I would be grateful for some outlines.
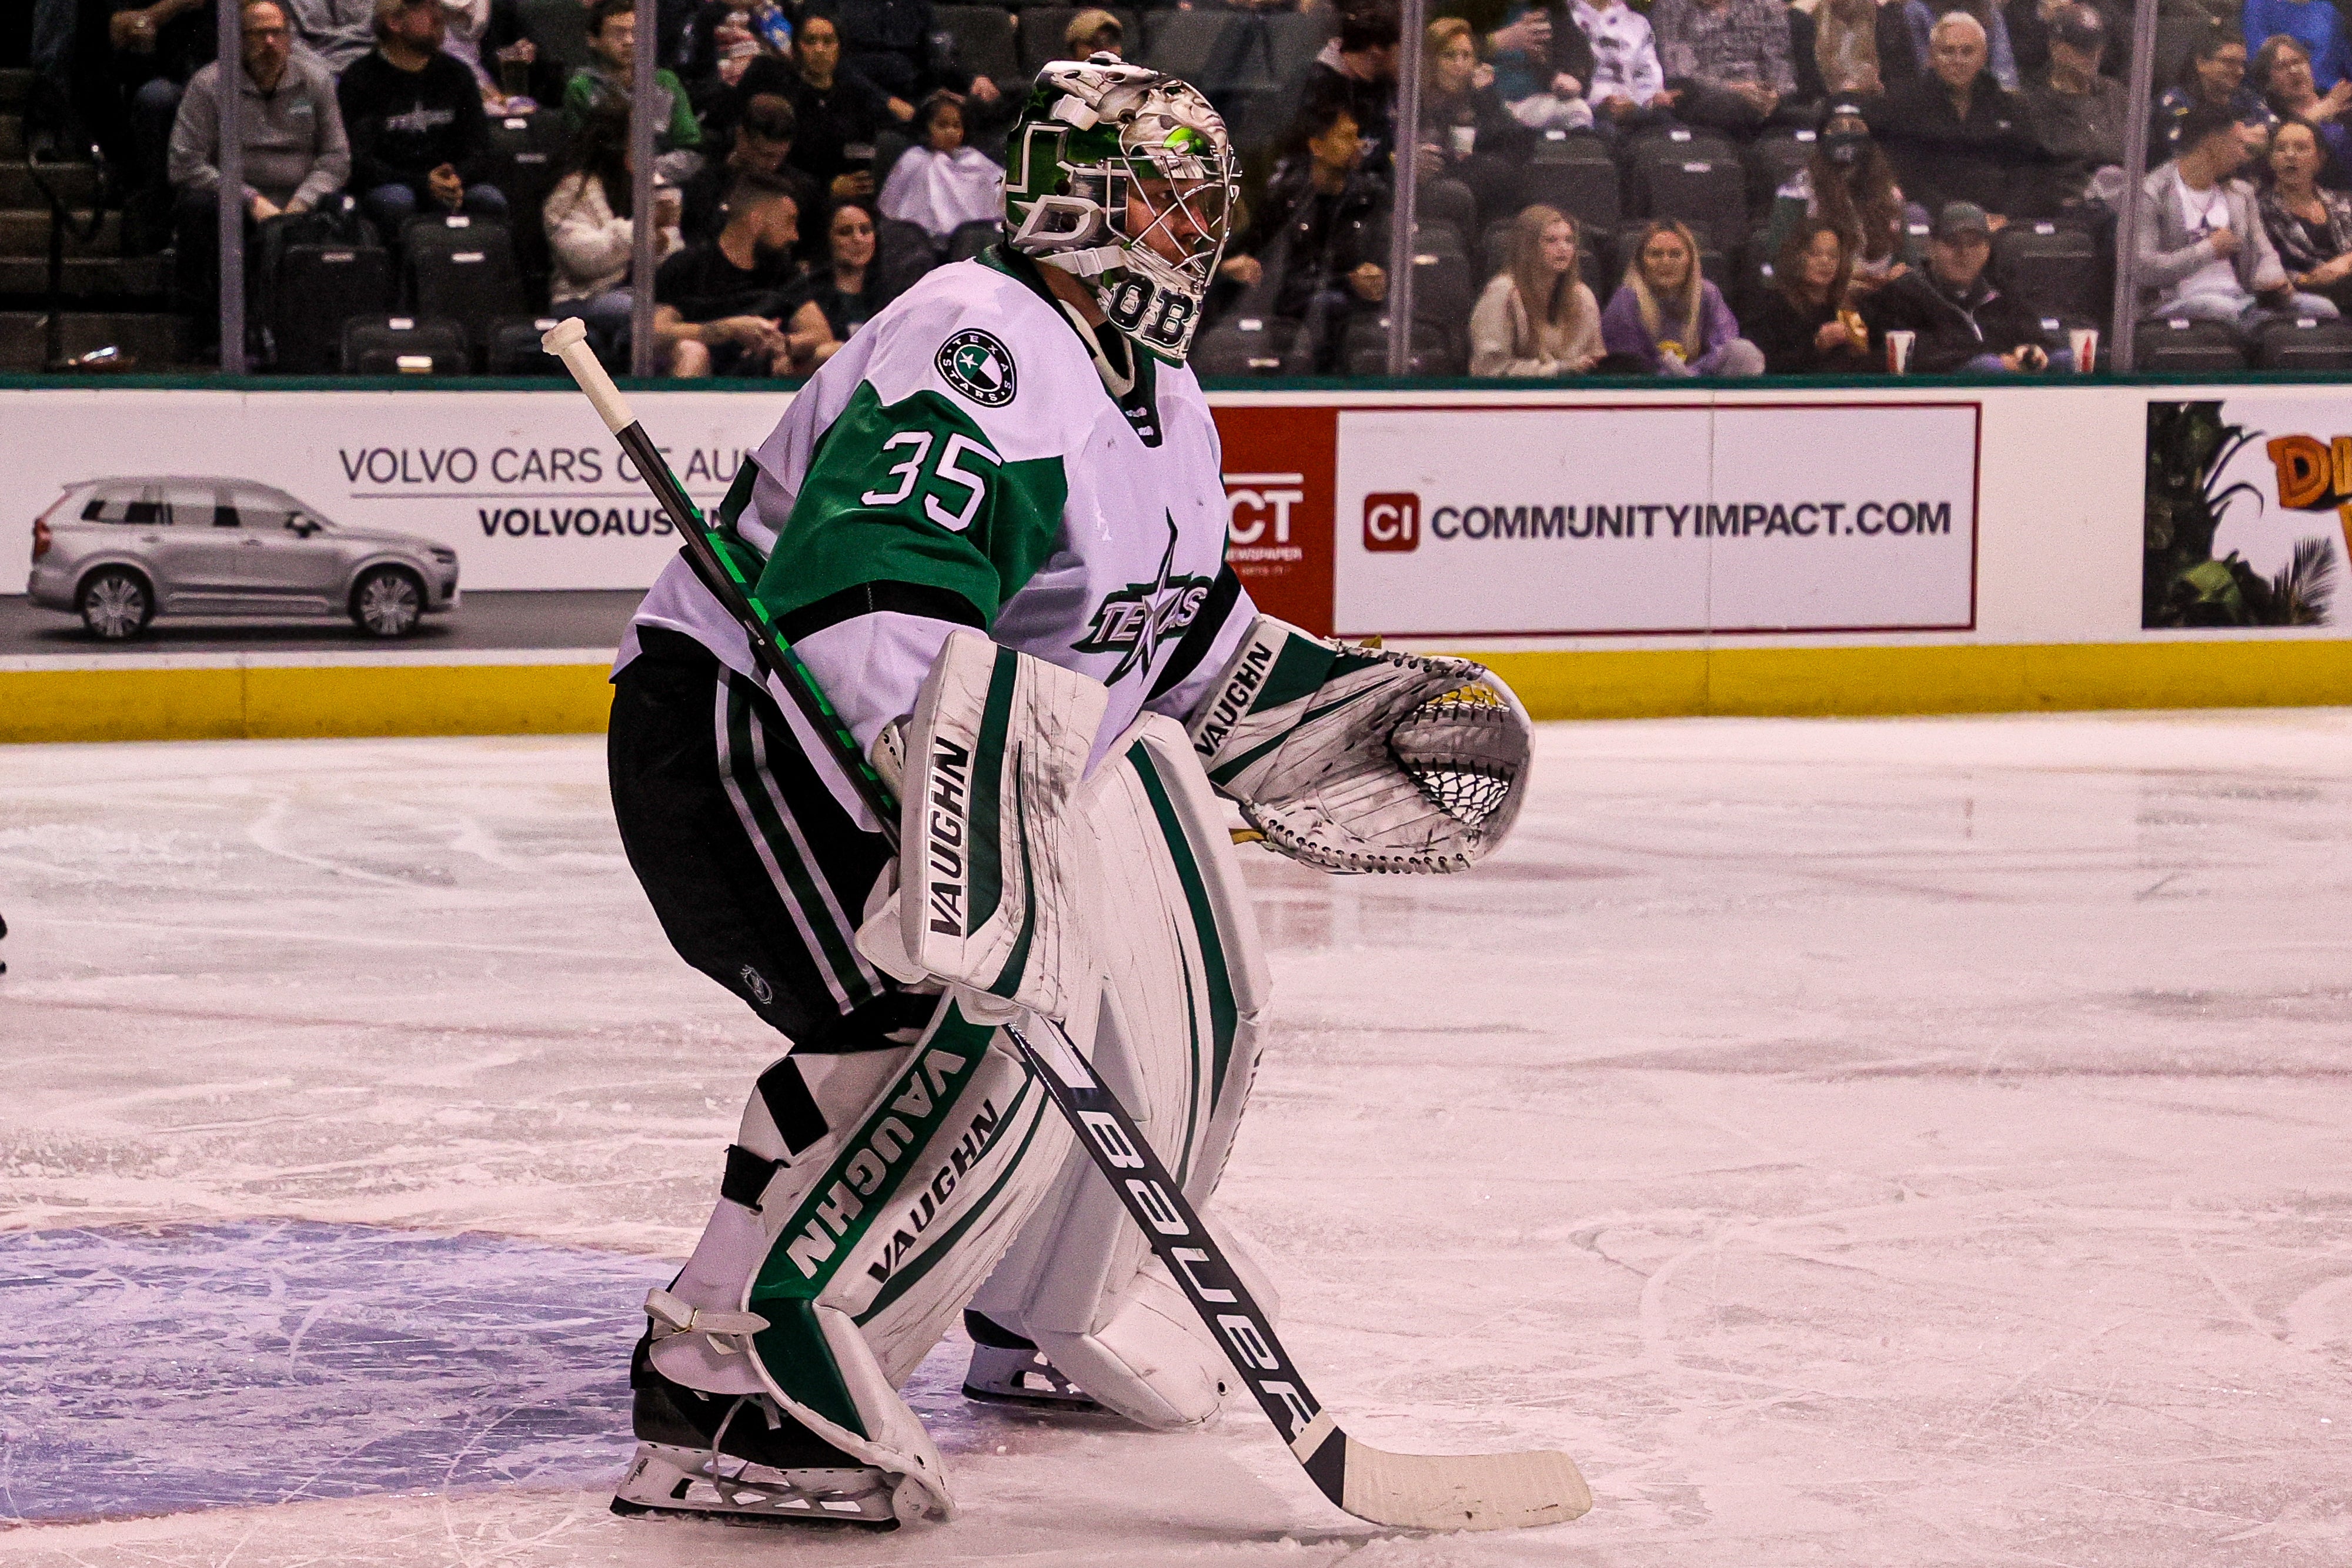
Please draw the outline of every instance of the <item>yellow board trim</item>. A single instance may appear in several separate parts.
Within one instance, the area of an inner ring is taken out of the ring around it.
[[[2088,709],[2352,705],[2352,641],[2265,639],[2109,643],[1467,653],[1496,669],[1539,719],[1727,716],[1847,716]],[[0,672],[0,743],[575,733],[601,733],[611,704],[603,664],[89,669]]]
[[[266,666],[183,669],[91,669],[0,672],[0,742],[37,742],[594,733],[604,730],[611,702],[607,666],[600,663],[555,664]]]

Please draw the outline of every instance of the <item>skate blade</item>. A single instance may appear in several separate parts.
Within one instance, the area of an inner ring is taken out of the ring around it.
[[[1083,1395],[1067,1396],[1036,1391],[1015,1391],[993,1387],[982,1387],[966,1382],[961,1389],[964,1396],[974,1401],[1004,1406],[1078,1413],[1102,1413],[1105,1407],[1090,1397]]]
[[[975,1344],[962,1388],[964,1396],[977,1401],[1036,1408],[1087,1412],[1101,1411],[1103,1406],[1052,1365],[1045,1356],[1034,1348],[1017,1349]]]
[[[736,1523],[823,1524],[857,1527],[871,1531],[896,1530],[903,1521],[893,1507],[894,1487],[886,1473],[870,1468],[774,1470],[743,1462],[714,1478],[709,1453],[642,1442],[611,1503],[612,1511],[621,1516],[673,1515]]]

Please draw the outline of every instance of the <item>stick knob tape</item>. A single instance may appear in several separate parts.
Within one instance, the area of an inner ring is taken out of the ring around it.
[[[636,422],[628,403],[587,342],[587,329],[583,319],[576,317],[562,319],[542,336],[542,350],[561,361],[590,400],[610,432],[616,434]]]

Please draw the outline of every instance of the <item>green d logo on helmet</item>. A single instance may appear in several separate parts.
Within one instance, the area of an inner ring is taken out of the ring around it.
[[[1172,362],[1182,362],[1225,243],[1239,173],[1223,120],[1202,94],[1180,79],[1099,54],[1086,62],[1053,61],[1043,68],[1007,142],[1006,229],[1010,246],[1088,281],[1109,321],[1143,348]]]

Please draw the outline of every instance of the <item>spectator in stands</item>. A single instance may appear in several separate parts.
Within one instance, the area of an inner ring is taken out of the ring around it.
[[[1064,29],[1064,57],[1083,61],[1095,53],[1107,53],[1123,58],[1126,52],[1124,25],[1110,12],[1097,7],[1078,10]]]
[[[1585,373],[1604,356],[1599,303],[1579,276],[1577,227],[1572,219],[1557,209],[1539,204],[1526,207],[1513,223],[1502,268],[1481,293],[1470,319],[1470,374],[1482,377],[1555,377]]]
[[[237,74],[244,204],[250,246],[263,223],[310,211],[342,189],[351,171],[351,159],[331,77],[316,58],[295,57],[290,26],[278,0],[247,0],[242,8],[241,63]],[[182,100],[171,137],[169,172],[174,193],[176,292],[184,308],[216,335],[221,68],[216,61],[195,72]]]
[[[1594,53],[1573,11],[1574,0],[1560,4],[1511,0],[1505,11],[1505,24],[1487,37],[1494,90],[1521,124],[1532,130],[1574,130],[1591,126],[1595,114],[1584,93],[1595,68]]]
[[[1785,106],[1793,117],[1799,107],[1790,101],[1796,88],[1786,9],[1780,0],[1653,0],[1650,16],[1668,88],[1674,92],[1675,114],[1685,121],[1745,136],[1774,121]]]
[[[2337,307],[2319,295],[2296,291],[2263,225],[2253,188],[2235,176],[2248,160],[2248,151],[2229,111],[2206,106],[2191,112],[2182,127],[2180,153],[2169,163],[2148,173],[2142,186],[2145,205],[2138,231],[2138,277],[2151,301],[2147,314],[2221,322],[2248,336],[2270,315],[2284,312],[2333,319]]]
[[[828,262],[812,279],[811,299],[824,317],[834,340],[845,342],[888,301],[883,298],[877,261],[877,216],[867,204],[855,201],[843,201],[835,207],[827,225]]]
[[[628,286],[634,243],[633,191],[626,117],[608,110],[592,114],[572,140],[561,173],[541,208],[552,266],[550,307],[558,315],[577,314],[586,324],[598,357],[613,367],[627,363],[634,294]],[[665,186],[656,191],[656,265],[682,248],[679,192]]]
[[[1824,92],[1832,97],[1876,96],[1885,90],[1877,47],[1880,0],[1820,0],[1811,14],[1814,26],[1814,56]]]
[[[2288,37],[2301,45],[2318,92],[2330,93],[2352,76],[2352,49],[2342,14],[2330,0],[2244,0],[2242,12],[2242,33],[2249,47],[2263,47],[2276,37]]]
[[[1606,131],[1632,131],[1670,111],[1675,99],[1667,88],[1649,19],[1622,0],[1576,0],[1572,16],[1593,57],[1586,97],[1592,109],[1595,127]]]
[[[1687,226],[1674,220],[1653,220],[1642,228],[1632,262],[1601,320],[1608,359],[1641,373],[1675,377],[1706,375],[1744,377],[1763,374],[1764,358],[1754,343],[1740,335],[1739,326],[1716,285],[1701,275],[1696,242]]]
[[[2202,104],[2226,108],[2232,113],[2252,147],[2265,142],[2277,119],[2247,79],[2248,48],[2234,31],[2218,25],[2200,37],[2182,68],[2177,82],[2161,95],[2157,118],[2157,141],[2150,152],[2151,163],[2178,153],[2179,125],[2191,110]]]
[[[1375,308],[1385,297],[1386,277],[1375,232],[1388,207],[1387,183],[1361,169],[1361,141],[1354,118],[1342,103],[1327,99],[1307,106],[1305,152],[1279,163],[1244,236],[1220,269],[1226,280],[1256,291],[1271,271],[1275,279],[1269,316],[1300,324],[1308,362],[1317,373],[1328,373],[1339,367],[1349,321]]]
[[[595,0],[588,20],[588,44],[595,63],[574,73],[566,88],[563,109],[567,130],[576,133],[588,116],[601,108],[628,112],[636,43],[635,0]],[[664,66],[654,70],[656,171],[675,184],[685,186],[702,167],[703,132],[677,76]]]
[[[481,179],[488,148],[488,124],[471,72],[439,48],[444,22],[440,0],[374,0],[377,48],[347,67],[339,84],[340,107],[351,145],[353,189],[387,242],[395,245],[406,222],[419,212],[463,213],[501,219],[508,210],[504,193]]]
[[[1746,324],[1750,337],[1763,354],[1768,374],[1860,374],[1879,367],[1869,352],[1867,329],[1847,296],[1851,271],[1844,238],[1834,223],[1811,217],[1792,228],[1776,255],[1772,287],[1762,293]]]
[[[1876,291],[1861,306],[1874,359],[1885,364],[1888,330],[1915,333],[1907,370],[1914,374],[1963,371],[2040,373],[2054,361],[2038,316],[2029,306],[1994,287],[1984,275],[1990,254],[1991,217],[1974,203],[1952,202],[1940,208],[1927,246],[1927,264]],[[2067,356],[2062,349],[2054,360],[2063,365]]]
[[[739,174],[728,195],[729,222],[715,240],[688,246],[664,263],[656,275],[656,331],[669,359],[671,374],[685,377],[808,374],[835,342],[793,254],[798,243],[798,213],[790,191],[772,175]]]
[[[2317,183],[2326,158],[2314,128],[2300,120],[2284,122],[2271,137],[2258,207],[2264,229],[2294,289],[2326,297],[2341,309],[2352,308],[2352,196]]]
[[[698,110],[707,114],[710,102],[725,89],[735,86],[750,62],[761,58],[788,58],[795,33],[793,18],[772,0],[701,0],[687,21],[673,61]],[[706,119],[706,130],[714,129]]]
[[[790,162],[797,132],[797,120],[788,99],[763,93],[751,99],[744,110],[732,144],[724,159],[707,162],[683,186],[682,230],[690,241],[699,242],[714,236],[724,223],[724,194],[739,174],[754,172],[777,177],[792,192],[798,211],[814,214],[824,211],[824,199],[814,178]]]
[[[943,243],[962,223],[1002,220],[1003,169],[964,141],[962,106],[953,95],[941,91],[925,101],[916,121],[926,138],[923,144],[908,150],[893,167],[880,196],[879,208],[883,216],[917,224]]]
[[[2002,11],[2021,78],[2030,83],[2043,75],[2050,63],[2048,38],[2057,16],[2076,4],[2089,3],[2100,15],[2103,32],[2112,45],[2100,67],[2104,73],[2120,79],[2126,73],[2122,57],[2128,53],[2133,21],[2131,5],[2113,0],[2007,0]],[[2202,9],[2192,0],[2191,9]]]
[[[1843,237],[1848,291],[1857,298],[1902,275],[1906,269],[1907,206],[1886,158],[1873,138],[1863,104],[1853,101],[1833,103],[1807,165],[1779,188],[1769,214],[1765,243],[1767,255],[1779,256],[1794,232],[1814,218],[1831,224]]]
[[[2125,86],[2099,70],[2106,36],[2099,12],[2085,4],[2063,7],[2048,24],[2048,73],[2023,95],[2033,117],[2036,135],[2052,162],[2044,167],[2051,198],[2041,204],[2044,208],[2079,206],[2086,197],[2095,174],[2113,168],[2102,187],[2119,198],[2126,118],[2132,111]]]
[[[872,83],[895,98],[912,104],[941,89],[970,97],[983,105],[994,105],[1003,95],[993,80],[953,65],[934,66],[932,38],[940,29],[929,0],[811,0],[803,14],[803,26],[814,17],[829,18],[835,29],[848,64]]]
[[[1517,208],[1521,169],[1532,144],[1531,133],[1508,112],[1495,87],[1477,85],[1478,61],[1471,25],[1463,19],[1449,16],[1432,23],[1427,30],[1427,49],[1418,175],[1423,181],[1444,178],[1460,182],[1473,195],[1483,225]]]
[[[157,0],[142,6],[130,0],[105,0],[110,10],[108,27],[114,86],[128,99],[128,138],[123,137],[117,116],[103,110],[92,114],[93,127],[114,157],[126,154],[136,187],[159,193],[167,183],[169,146],[181,99],[194,72],[214,60],[217,33],[214,0]]]
[[[344,69],[375,47],[376,38],[373,0],[288,0],[289,17],[299,42],[339,78]]]
[[[1970,204],[1991,214],[1996,229],[2013,214],[2034,210],[2042,152],[2033,131],[2031,111],[2021,98],[2001,89],[1986,68],[1987,42],[1984,26],[1966,12],[1953,12],[1935,24],[1930,50],[1931,75],[1889,94],[1882,125],[1890,155],[1910,197],[1937,212],[1954,201]]]
[[[873,167],[879,128],[887,122],[912,120],[914,106],[884,92],[858,72],[842,63],[839,34],[832,18],[813,14],[804,17],[796,36],[793,65],[758,60],[737,89],[740,100],[757,91],[780,93],[793,103],[798,125],[792,162],[818,181],[835,199],[850,198],[870,201],[877,193]]]
[[[487,114],[528,114],[537,108],[536,100],[521,88],[510,97],[501,82],[498,52],[499,46],[492,37],[494,0],[443,0],[446,18],[443,50],[467,67],[482,97]]]
[[[1391,170],[1396,142],[1394,119],[1401,21],[1397,0],[1349,0],[1340,9],[1339,32],[1307,68],[1304,82],[1295,95],[1303,118],[1292,127],[1295,139],[1307,120],[1320,120],[1331,107],[1344,108],[1357,129],[1364,168],[1384,179]]]
[[[1987,42],[1986,68],[2003,90],[2017,93],[2022,86],[2005,17],[1992,0],[1903,0],[1903,17],[1911,37],[1914,57],[1933,72],[1933,32],[1942,17],[1956,13],[1971,16],[1984,31]]]
[[[2313,125],[2336,169],[2352,168],[2352,129],[2345,124],[2347,107],[2352,107],[2352,80],[2340,80],[2324,94],[2318,90],[2309,52],[2300,41],[2280,34],[2266,40],[2255,58],[2252,75],[2269,107],[2279,119],[2296,118]]]

